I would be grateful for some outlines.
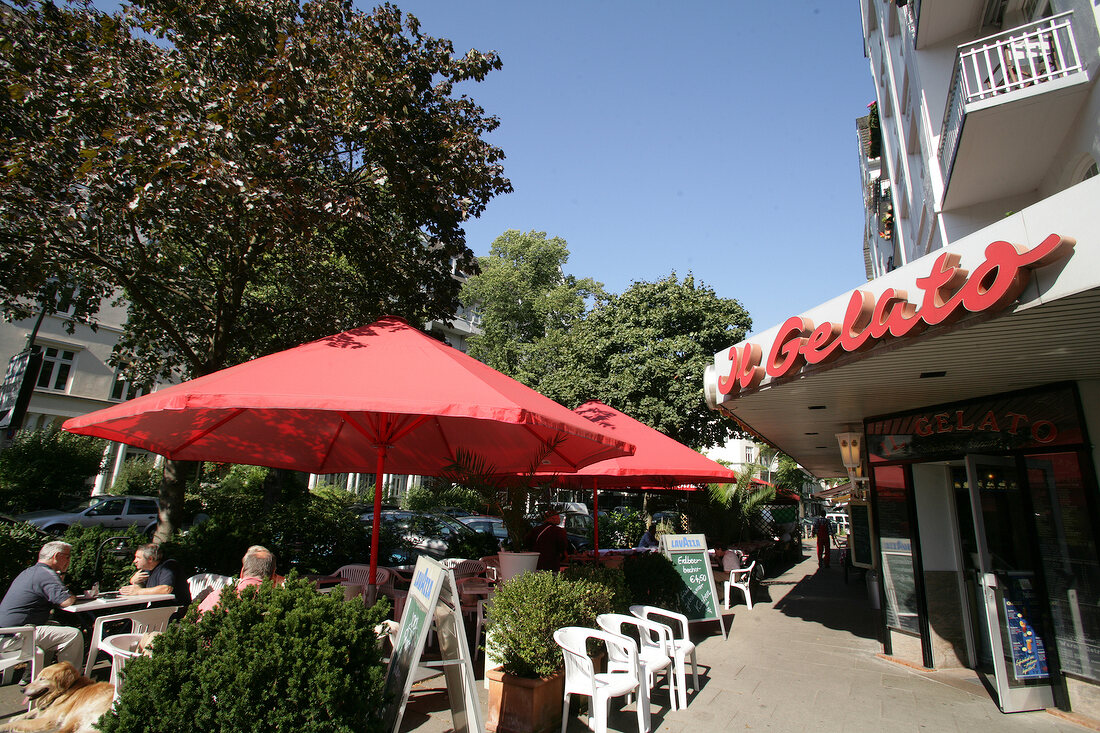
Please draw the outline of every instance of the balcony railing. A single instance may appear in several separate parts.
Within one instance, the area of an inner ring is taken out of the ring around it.
[[[1071,24],[1071,11],[959,46],[940,139],[939,158],[944,180],[948,180],[967,104],[993,98],[1083,71]]]

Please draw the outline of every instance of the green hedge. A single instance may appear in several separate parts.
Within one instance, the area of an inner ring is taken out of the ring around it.
[[[366,608],[358,598],[345,602],[341,594],[321,594],[310,584],[291,576],[284,587],[265,586],[245,589],[240,598],[231,593],[223,594],[222,606],[198,619],[194,609],[155,641],[153,656],[132,658],[125,668],[126,682],[114,709],[99,722],[102,733],[177,733],[181,731],[223,731],[266,733],[345,733],[382,730],[383,691],[385,668],[372,628],[383,619],[383,607]]]
[[[680,601],[680,591],[683,586],[683,582],[670,560],[662,554],[653,552],[625,556],[622,570],[633,604],[649,605],[681,612]]]
[[[15,577],[26,568],[36,563],[39,550],[50,538],[44,537],[29,524],[2,522],[0,526],[0,586],[5,592]]]
[[[89,495],[88,480],[100,472],[103,465],[105,442],[99,439],[63,432],[56,425],[40,430],[21,430],[16,433],[11,443],[0,452],[0,509],[13,515],[33,510],[65,508]]]

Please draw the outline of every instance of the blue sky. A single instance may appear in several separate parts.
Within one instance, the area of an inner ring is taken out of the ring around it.
[[[865,281],[861,242],[863,218],[854,123],[875,96],[860,33],[859,4],[853,0],[795,0],[757,3],[736,0],[395,0],[394,4],[420,19],[425,34],[452,39],[458,54],[470,48],[498,51],[504,66],[481,83],[458,87],[502,122],[490,139],[506,153],[505,170],[516,191],[493,200],[481,217],[466,225],[468,244],[479,255],[487,254],[493,240],[507,229],[544,231],[569,242],[568,273],[593,278],[619,293],[635,282],[691,273],[722,296],[738,299],[754,319],[754,330],[764,330]],[[357,0],[357,6],[367,11],[375,4]]]
[[[754,319],[754,330],[762,330],[864,282],[862,239],[863,216],[854,123],[875,96],[861,37],[858,3],[853,0],[793,0],[789,2],[606,0],[504,1],[397,0],[396,5],[421,20],[423,33],[452,39],[459,54],[469,48],[498,51],[504,66],[483,82],[460,88],[502,122],[490,139],[507,153],[505,167],[516,191],[491,201],[485,213],[466,227],[469,245],[478,254],[486,254],[493,239],[508,229],[545,231],[569,242],[568,273],[597,279],[618,293],[635,281],[692,273],[722,296],[738,299]]]

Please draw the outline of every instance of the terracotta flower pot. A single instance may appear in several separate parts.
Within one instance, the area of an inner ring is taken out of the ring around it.
[[[489,711],[486,730],[492,733],[546,733],[559,730],[561,725],[565,675],[563,671],[548,679],[534,679],[512,676],[498,668],[486,671],[489,681]]]

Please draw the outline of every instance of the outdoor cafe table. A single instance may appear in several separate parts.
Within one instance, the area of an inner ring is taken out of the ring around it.
[[[61,609],[67,612],[72,613],[86,612],[95,615],[100,615],[105,612],[130,606],[140,606],[155,603],[174,600],[175,596],[171,593],[156,594],[116,595],[116,591],[99,594],[96,598],[89,600],[83,600],[78,597],[76,602]]]

